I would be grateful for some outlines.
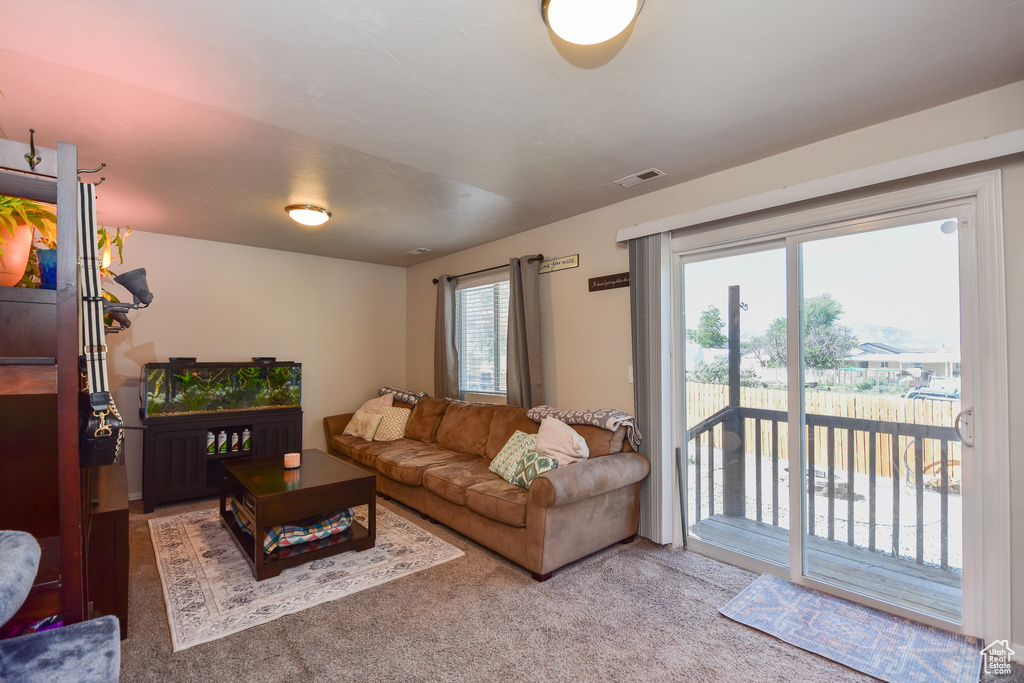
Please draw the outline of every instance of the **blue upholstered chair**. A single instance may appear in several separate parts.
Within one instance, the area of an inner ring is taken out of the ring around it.
[[[0,641],[0,681],[36,682],[118,681],[120,666],[120,645],[119,622],[115,616],[105,616],[97,619]],[[39,566],[40,546],[30,534],[16,531],[0,531],[0,625],[10,619],[22,605],[32,586]]]

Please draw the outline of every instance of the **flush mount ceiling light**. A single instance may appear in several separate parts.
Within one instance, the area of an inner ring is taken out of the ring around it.
[[[618,35],[629,26],[643,6],[643,0],[541,0],[541,11],[545,22],[553,32],[565,41],[580,45],[593,45],[607,41]]]
[[[291,218],[302,225],[311,226],[317,226],[326,222],[331,216],[331,212],[324,208],[311,205],[290,205],[284,208]]]

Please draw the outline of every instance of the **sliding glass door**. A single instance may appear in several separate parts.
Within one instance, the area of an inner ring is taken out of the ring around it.
[[[962,616],[962,517],[964,492],[961,474],[964,449],[954,425],[963,403],[961,336],[957,215],[939,213],[929,220],[914,216],[790,239],[790,254],[796,259],[801,332],[792,348],[802,377],[802,444],[804,474],[803,575],[896,605],[960,623]]]
[[[961,264],[960,242],[968,239],[967,208],[953,205],[825,226],[803,227],[770,239],[752,239],[682,252],[676,274],[679,306],[679,394],[681,398],[680,452],[686,534],[695,547],[732,561],[747,557],[750,565],[905,614],[924,614],[956,625],[964,620],[964,498],[972,495],[961,474],[973,451],[960,436],[971,428],[967,354],[971,343],[968,307],[961,307],[961,286],[972,279]]]
[[[718,255],[685,263],[682,268],[685,332],[685,371],[682,380],[685,407],[688,534],[696,538],[785,567],[789,562],[788,533],[790,518],[787,436],[788,431],[785,329],[787,320],[786,251],[783,244],[773,244],[743,253]]]

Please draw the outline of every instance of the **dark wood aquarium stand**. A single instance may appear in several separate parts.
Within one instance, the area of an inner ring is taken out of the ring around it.
[[[213,414],[200,414],[150,417],[145,420],[143,459],[143,492],[145,513],[151,512],[156,505],[219,495],[222,472],[221,463],[235,458],[282,454],[300,451],[302,447],[302,408],[273,409],[217,412]],[[241,433],[245,428],[251,432],[251,449],[207,454],[207,432]]]

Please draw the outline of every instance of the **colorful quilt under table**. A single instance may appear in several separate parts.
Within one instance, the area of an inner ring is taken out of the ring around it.
[[[350,527],[354,518],[354,507],[329,514],[311,517],[290,523],[275,525],[268,529],[263,540],[264,551],[269,554],[279,547],[283,548],[326,538],[344,531]],[[238,513],[236,501],[232,500],[230,508],[235,519],[241,528],[251,535],[256,535],[249,522]]]

